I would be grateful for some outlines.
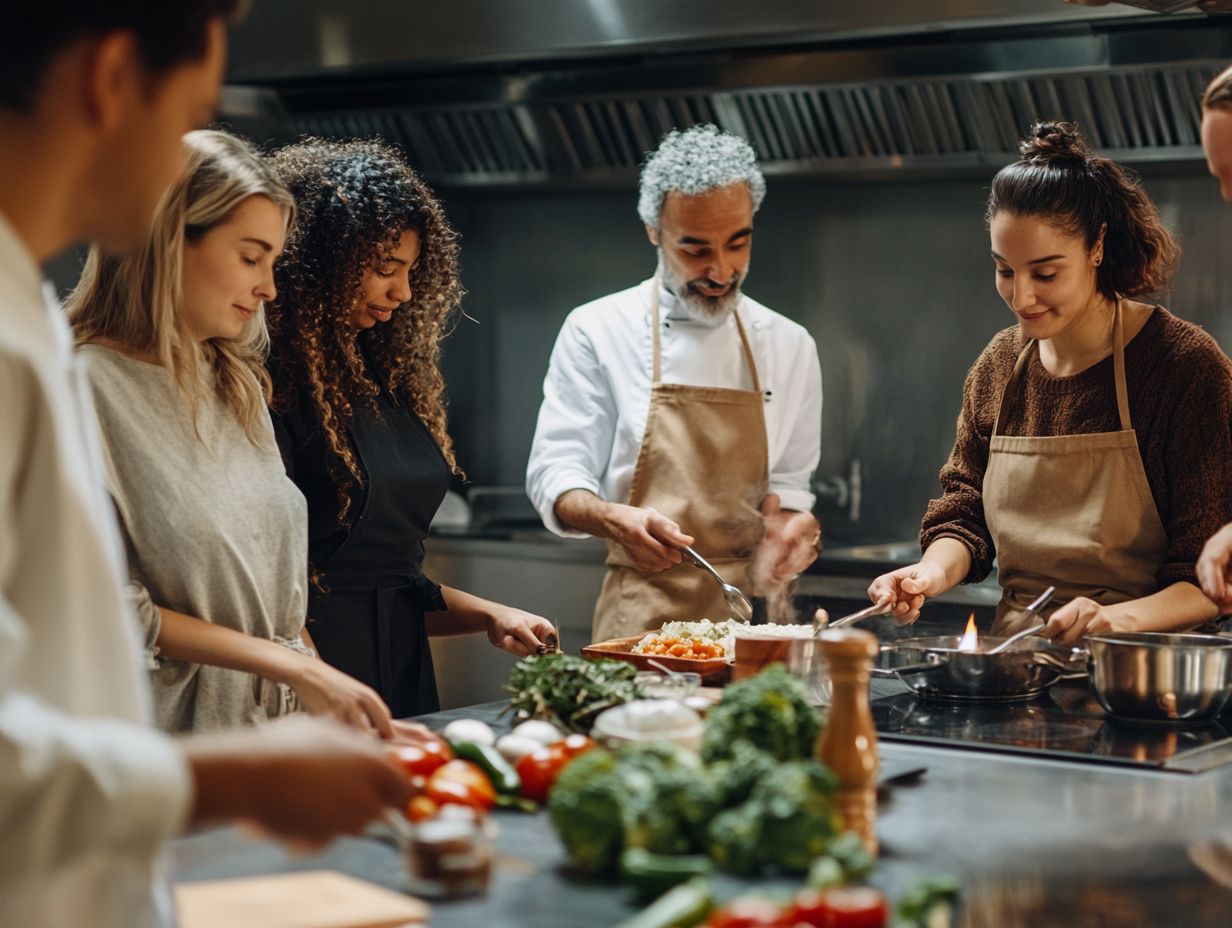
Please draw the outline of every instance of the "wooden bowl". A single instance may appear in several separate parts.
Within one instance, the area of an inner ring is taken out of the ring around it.
[[[671,671],[698,673],[703,683],[714,684],[726,682],[731,676],[732,664],[725,658],[716,658],[703,660],[647,654],[633,653],[632,649],[645,636],[643,634],[593,643],[580,650],[583,657],[590,660],[603,659],[625,660],[644,670],[657,670],[652,661]]]

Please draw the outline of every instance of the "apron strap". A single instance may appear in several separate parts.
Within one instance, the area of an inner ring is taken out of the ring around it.
[[[993,436],[1003,433],[1008,416],[1013,407],[1014,390],[1032,350],[1036,344],[1036,340],[1029,340],[1018,356],[1015,366],[1004,389],[999,403],[997,419],[993,431]]]
[[[1118,297],[1114,309],[1113,332],[1113,355],[1115,387],[1120,424],[1123,431],[1129,431],[1132,427],[1128,398],[1124,354],[1123,301]],[[1014,406],[1015,388],[1032,351],[1038,344],[1036,340],[1030,340],[1020,353],[1012,373],[1002,393],[996,422],[992,436],[1003,434],[1007,419]]]
[[[658,384],[661,379],[660,301],[659,298],[660,276],[657,269],[652,281],[651,308],[652,340],[652,385]],[[761,383],[749,340],[738,310],[733,312],[744,356],[750,372],[754,392],[761,394]]]
[[[1113,338],[1114,348],[1114,375],[1119,417],[1122,431],[1130,431],[1132,426],[1128,399],[1124,352],[1123,305],[1122,299],[1118,297],[1114,312]]]

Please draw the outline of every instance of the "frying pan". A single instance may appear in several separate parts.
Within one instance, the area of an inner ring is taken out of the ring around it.
[[[1056,644],[1043,637],[1029,637],[1021,639],[1002,652],[995,654],[958,650],[960,636],[950,635],[904,639],[883,645],[873,672],[875,676],[897,678],[920,698],[948,701],[992,701],[1011,702],[1034,698],[1059,679],[1086,676],[1086,651]],[[980,641],[983,648],[989,649],[1005,641],[1003,637],[983,636]]]

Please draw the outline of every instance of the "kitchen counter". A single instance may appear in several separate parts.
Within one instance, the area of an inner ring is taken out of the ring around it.
[[[927,770],[917,782],[893,788],[880,803],[878,829],[883,851],[873,882],[895,898],[915,879],[931,873],[951,872],[964,884],[960,928],[1015,928],[1064,926],[1135,928],[1226,928],[1232,917],[1232,765],[1199,774],[1145,772],[966,751],[882,743],[881,758],[887,768],[923,767]],[[479,899],[434,903],[431,924],[440,928],[569,928],[614,925],[637,910],[622,886],[572,876],[546,815],[498,814],[497,866],[489,893]],[[172,874],[182,881],[330,867],[400,890],[405,886],[400,856],[382,835],[339,841],[321,855],[290,857],[276,845],[228,828],[185,837],[172,844]],[[492,719],[501,706],[492,704],[424,717],[434,728],[462,715]],[[750,888],[749,882],[720,876],[715,887],[722,898]],[[796,887],[797,881],[763,880],[758,887]]]

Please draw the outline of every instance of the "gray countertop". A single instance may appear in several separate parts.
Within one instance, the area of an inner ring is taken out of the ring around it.
[[[948,871],[964,883],[961,928],[1017,928],[1021,926],[1117,926],[1121,928],[1227,928],[1232,916],[1232,765],[1197,775],[1143,771],[882,742],[881,755],[885,767],[921,766],[927,771],[915,784],[893,788],[880,803],[878,827],[883,853],[873,880],[894,898],[921,875]],[[478,899],[433,904],[432,926],[463,928],[568,928],[616,924],[636,910],[626,891],[618,885],[572,876],[546,815],[498,814],[497,866],[489,893]],[[341,840],[319,856],[291,857],[275,845],[227,828],[188,836],[173,843],[173,878],[186,881],[300,869],[334,868],[399,890],[406,886],[400,856],[381,836]],[[492,704],[425,717],[435,728],[461,715],[492,719],[499,705]],[[715,882],[719,896],[732,896],[752,884],[723,876]],[[765,880],[758,886],[796,886],[796,881]],[[1222,871],[1208,862],[1222,860]]]

